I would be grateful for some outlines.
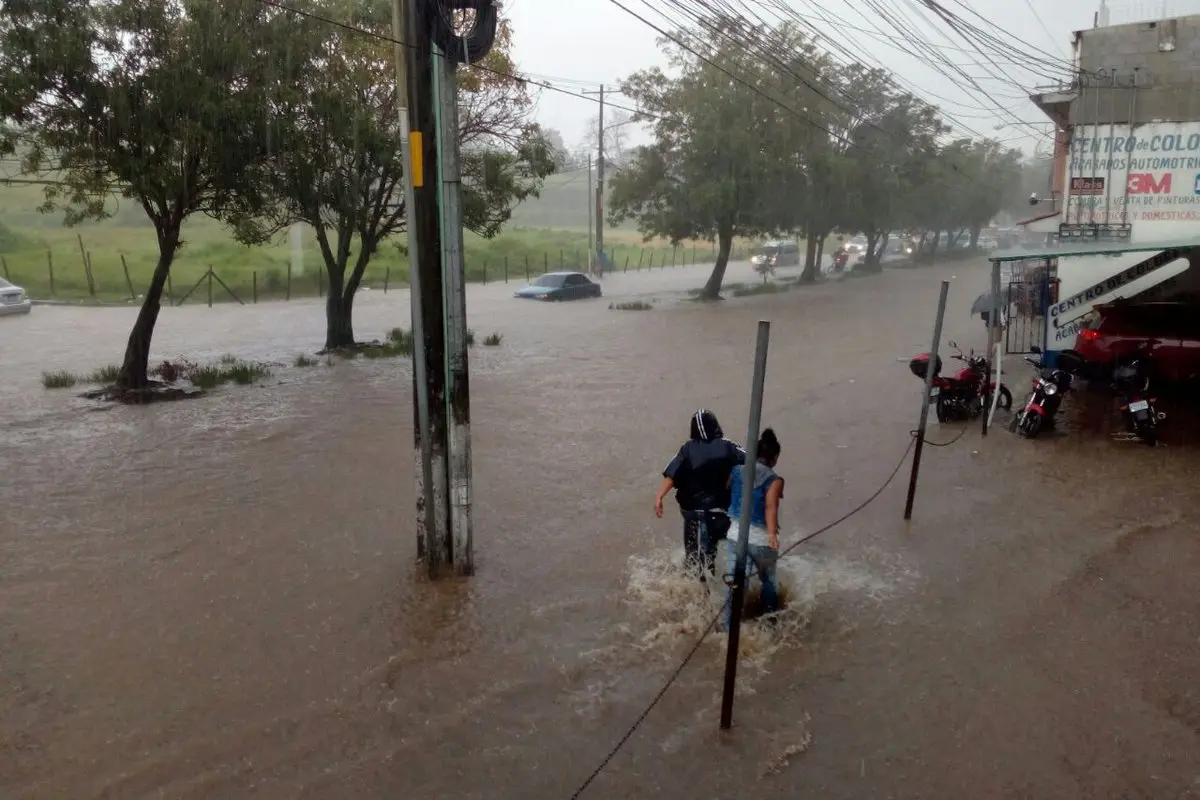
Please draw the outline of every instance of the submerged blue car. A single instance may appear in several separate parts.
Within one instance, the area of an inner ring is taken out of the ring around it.
[[[597,298],[601,296],[601,288],[599,284],[592,281],[584,274],[577,272],[553,272],[541,275],[528,285],[516,292],[514,296],[518,298],[551,301],[562,301],[589,298]]]

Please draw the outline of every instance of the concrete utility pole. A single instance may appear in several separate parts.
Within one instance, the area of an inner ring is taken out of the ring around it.
[[[598,136],[598,148],[596,164],[597,174],[596,188],[593,192],[589,184],[589,195],[591,206],[589,217],[594,213],[596,229],[594,250],[602,271],[603,263],[602,259],[604,251],[603,234],[604,226],[603,215],[604,201],[603,203],[605,167],[604,143],[605,139],[604,112],[605,104],[605,89],[602,84],[597,93],[599,97],[599,107],[597,132]],[[583,94],[593,94],[590,90]],[[592,240],[589,236],[589,248]]]
[[[593,207],[589,207],[587,215],[588,225],[588,269],[589,273],[594,273],[594,266],[595,264],[593,244]],[[587,158],[587,195],[589,199],[589,204],[594,199],[592,173],[592,161],[590,153]]]
[[[603,255],[604,251],[604,243],[603,238],[604,222],[603,218],[604,200],[605,157],[604,148],[605,133],[604,122],[604,86],[601,85],[599,93],[598,140],[597,175],[597,186],[595,203],[596,223],[596,251],[600,260],[600,270],[604,269]]]
[[[439,53],[437,79],[439,139],[439,168],[441,188],[442,285],[445,293],[443,302],[446,349],[447,430],[450,543],[450,562],[456,575],[470,575],[473,571],[473,529],[472,524],[470,414],[465,288],[466,284],[463,254],[461,188],[458,133],[456,62]]]
[[[404,22],[399,48],[404,51],[408,105],[412,126],[409,136],[408,183],[412,186],[406,212],[410,243],[410,279],[414,345],[414,366],[415,444],[421,463],[418,473],[418,549],[431,576],[438,577],[442,566],[453,558],[447,492],[447,374],[441,253],[442,246],[439,196],[441,189],[437,179],[439,128],[434,84],[435,74],[426,3],[397,0],[393,18]]]

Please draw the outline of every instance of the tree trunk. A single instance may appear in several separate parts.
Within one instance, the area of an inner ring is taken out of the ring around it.
[[[969,245],[971,249],[976,249],[978,246],[978,242],[982,228],[977,226],[971,228]]]
[[[877,252],[877,246],[881,237],[877,232],[869,231],[866,233],[868,246],[866,260],[867,264],[873,266],[879,262],[880,252]]]
[[[707,300],[719,300],[720,292],[732,247],[733,236],[732,229],[718,231],[718,251],[713,269],[700,297]]]
[[[129,336],[121,370],[117,379],[117,386],[124,389],[141,390],[148,387],[149,357],[153,334],[161,307],[161,298],[174,257],[179,245],[179,225],[175,224],[158,232],[159,248],[159,257],[142,305]]]
[[[826,236],[821,236],[818,241],[816,256],[816,274],[821,275],[821,266],[823,259],[823,250]]]
[[[810,228],[806,230],[806,250],[805,265],[799,280],[803,283],[810,283],[815,282],[817,271],[816,259],[817,255],[818,238],[815,231]]]
[[[326,350],[351,347],[355,344],[352,317],[354,292],[348,291],[344,284],[344,265],[334,264],[326,266],[329,277],[329,289],[326,299],[326,316],[327,328],[325,346]]]

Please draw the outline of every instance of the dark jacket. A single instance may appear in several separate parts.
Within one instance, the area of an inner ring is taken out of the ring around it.
[[[730,503],[729,482],[733,469],[745,463],[745,453],[742,447],[724,438],[721,428],[712,412],[701,409],[694,414],[691,423],[691,436],[663,471],[664,477],[671,479],[675,485],[676,499],[682,511],[726,510]]]

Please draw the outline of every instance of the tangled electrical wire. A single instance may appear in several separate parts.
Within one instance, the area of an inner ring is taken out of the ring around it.
[[[428,32],[432,40],[445,55],[460,64],[474,64],[485,58],[492,49],[499,26],[499,13],[495,0],[422,0],[426,3],[427,15],[430,28]],[[473,24],[463,35],[456,32],[455,11],[475,11]]]
[[[646,707],[598,765],[571,796],[571,800],[578,800],[629,740],[665,695],[697,653],[724,612],[728,599],[712,617],[684,657]],[[879,497],[893,481],[907,460],[917,440],[918,431],[910,431],[909,442],[904,452],[884,482],[866,499],[847,513],[813,532],[802,537],[781,551],[777,557],[782,558],[800,546],[818,537],[848,520],[865,509]],[[949,442],[939,444],[926,441],[937,446],[947,446],[962,438],[969,426],[965,426],[962,432]]]

